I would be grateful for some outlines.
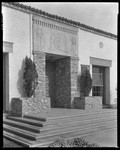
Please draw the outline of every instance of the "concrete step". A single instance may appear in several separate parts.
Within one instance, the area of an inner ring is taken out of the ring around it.
[[[88,128],[87,126],[82,129],[79,127],[80,128],[76,128],[72,130],[71,131],[67,129],[68,130],[56,133],[48,134],[44,135],[42,134],[41,136],[37,136],[37,140],[33,142],[34,141],[30,141],[35,139],[31,138],[33,139],[29,138],[29,139],[24,138],[29,136],[25,136],[27,135],[25,134],[26,135],[22,134],[22,138],[19,134],[16,134],[16,132],[9,133],[9,130],[6,131],[8,132],[5,131],[6,134],[3,136],[9,136],[10,139],[12,134],[12,138],[15,142],[16,141],[20,143],[22,143],[26,146],[34,147],[37,143],[40,146],[42,144],[44,145],[47,141],[49,144],[49,141],[53,139],[53,140],[59,136],[64,138],[68,138],[69,136],[69,138],[75,136],[73,137],[80,135],[78,136],[82,136],[82,137],[89,134],[94,134],[92,133],[103,131],[103,130],[106,131],[110,129],[112,130],[112,129],[116,128],[115,121],[113,124],[111,123],[105,125],[99,126],[96,124],[96,128],[94,125],[92,128]],[[13,130],[17,131],[16,130],[15,127]],[[29,135],[31,136],[30,133]],[[107,127],[105,126],[107,125]]]
[[[36,115],[38,114],[35,115],[31,114],[27,114],[22,117],[27,118],[41,121],[45,121],[46,120],[48,122],[52,121],[51,122],[59,120],[69,119],[79,117],[77,118],[81,117],[84,118],[82,117],[92,116],[96,116],[96,113],[99,115],[111,114],[112,115],[117,115],[117,112],[114,111],[114,112],[110,110],[102,111],[98,110],[100,111],[97,110],[93,110],[95,111],[89,111],[89,113],[87,112],[82,112],[82,114],[72,115],[73,116],[70,115],[66,116],[52,117],[48,117],[44,118],[46,117],[43,118],[42,116],[39,115],[41,114]]]
[[[79,116],[75,117],[71,118],[73,117],[69,118],[64,119],[66,118],[63,119],[59,119],[55,121],[51,122],[53,121],[47,122],[43,125],[45,126],[50,125],[50,124],[63,123],[67,123],[71,122],[80,121],[87,120],[85,121],[90,120],[99,119],[106,118],[111,116],[113,118],[118,118],[116,117],[118,116],[109,114],[105,114],[99,115],[99,114],[96,116],[91,116],[77,117]]]
[[[70,138],[76,136],[83,137],[87,135],[95,134],[99,132],[104,132],[110,130],[116,129],[117,127],[117,111],[111,111],[105,110],[104,113],[99,111],[92,111],[78,115],[68,116],[54,117],[50,119],[45,119],[48,121],[42,120],[41,121],[41,117],[36,116],[20,118],[21,117],[16,117],[8,116],[8,119],[3,119],[3,124],[4,136],[5,136],[24,145],[25,146],[33,147],[40,146],[45,146],[51,142],[57,137]]]
[[[52,126],[49,126],[41,128],[40,130],[41,134],[43,132],[45,132],[49,130],[56,130],[61,128],[65,128],[71,126],[71,127],[74,126],[72,127],[77,126],[83,126],[84,127],[87,123],[87,125],[90,124],[88,125],[92,124],[93,125],[95,123],[99,123],[104,122],[108,121],[106,122],[111,121],[116,121],[116,119],[114,119],[111,117],[107,118],[100,118],[102,119],[98,118],[100,119],[89,120],[85,120],[72,122],[68,122],[64,123],[65,122],[61,123],[58,123]]]
[[[21,129],[33,132],[38,133],[40,133],[40,129],[43,127],[39,127],[32,125],[26,124],[21,122],[13,121],[15,120],[4,119],[3,122],[3,124],[9,125],[13,127],[21,128]]]
[[[110,121],[108,122],[99,122],[92,124],[86,124],[83,126],[77,126],[79,125],[73,126],[69,126],[65,128],[66,127],[62,127],[55,130],[49,130],[46,132],[42,132],[44,133],[38,134],[36,132],[36,134],[29,131],[25,131],[25,130],[14,127],[7,125],[4,124],[3,126],[3,130],[6,131],[11,132],[9,133],[13,133],[22,137],[24,137],[31,140],[36,140],[40,138],[42,138],[42,139],[50,136],[59,135],[61,133],[65,133],[69,132],[68,133],[72,131],[72,133],[75,129],[75,131],[77,130],[81,130],[81,131],[85,130],[86,132],[86,129],[98,128],[100,126],[107,126],[107,127],[112,125],[116,125],[117,124],[116,121]]]
[[[61,121],[57,120],[56,122],[46,122],[42,123],[44,122],[41,123],[41,121],[36,121],[37,120],[32,119],[28,119],[16,117],[7,117],[10,119],[4,119],[3,122],[7,124],[15,126],[19,128],[19,127],[25,129],[29,131],[29,130],[38,133],[41,131],[43,131],[56,128],[56,126],[63,124],[68,125],[66,124],[70,125],[69,124],[79,123],[79,120],[82,123],[83,121],[85,122],[89,122],[87,123],[94,121],[101,120],[102,122],[102,118],[104,121],[104,117],[107,121],[107,118],[110,118],[108,117],[112,115],[108,114],[106,115],[101,116],[97,115],[97,120],[95,115],[93,118],[89,117],[85,117],[79,119],[78,119],[78,117],[75,118],[70,120],[70,117],[69,120],[59,120]],[[118,117],[114,116],[114,117],[112,116],[112,118],[116,119]],[[44,126],[44,128],[40,128],[43,126]],[[37,127],[36,124],[36,122],[37,123]],[[81,119],[82,119],[81,121],[80,119]],[[35,121],[33,122],[33,120]],[[35,127],[36,126],[36,129]]]
[[[81,121],[85,120],[89,120],[96,119],[96,117],[100,119],[102,118],[106,118],[110,116],[114,118],[116,118],[116,114],[108,113],[110,114],[99,114],[96,116],[97,115],[93,115],[85,116],[87,115],[81,116],[76,116],[72,117],[74,116],[69,116],[65,118],[65,117],[53,119],[52,120],[48,120],[45,122],[43,124],[44,127],[48,126],[50,126],[48,127],[53,126],[59,123],[63,123],[64,121],[64,123],[68,122],[66,123],[71,122],[75,122],[77,120],[81,120]],[[34,119],[34,117],[32,117],[32,119],[33,121]],[[31,117],[29,117],[30,121],[31,119],[30,120]],[[37,118],[36,116],[35,121]],[[39,121],[39,116],[38,119]]]
[[[18,128],[7,125],[3,124],[3,130],[9,132],[10,133],[14,133],[14,134],[25,138],[31,140],[36,140],[36,137],[38,135],[29,131],[21,130],[23,129],[18,129]]]
[[[5,137],[18,143],[19,144],[20,144],[24,147],[29,147],[31,143],[30,142],[32,141],[25,138],[14,134],[6,131],[3,131],[3,137]]]
[[[87,132],[87,130],[98,129],[96,128],[101,128],[101,130],[107,129],[107,128],[111,126],[112,127],[117,127],[117,122],[114,121],[112,122],[113,121],[106,123],[98,123],[91,125],[87,124],[89,125],[80,126],[76,126],[72,127],[70,126],[66,128],[62,128],[52,131],[50,130],[44,133],[44,132],[38,135],[37,138],[37,139],[41,139],[54,136],[62,134],[66,134],[67,133],[79,131],[83,132]]]
[[[79,126],[85,126],[87,124],[91,125],[92,124],[99,123],[107,121],[116,120],[116,118],[110,117],[105,118],[105,117],[103,118],[98,118],[100,119],[96,118],[98,119],[87,120],[73,121],[75,122],[70,121],[72,122],[59,122],[55,124],[52,126],[39,127],[32,125],[27,124],[20,122],[15,121],[7,119],[4,119],[3,122],[5,124],[13,127],[20,128],[20,129],[29,131],[34,133],[38,133],[42,132],[40,133],[44,132],[49,131],[49,130],[54,131],[61,128],[66,128],[70,126],[72,127]]]
[[[88,131],[85,133],[83,132],[82,134],[81,130],[79,133],[79,131],[66,134],[52,137],[46,138],[48,139],[42,139],[44,140],[40,139],[39,141],[39,139],[36,141],[34,143],[31,147],[48,147],[51,143],[55,142],[53,141],[59,137],[63,138],[64,139],[70,139],[78,137],[80,138],[81,136],[83,138],[91,135],[98,134],[111,131],[113,130],[117,130],[117,128],[113,127],[115,128],[111,127],[110,127],[105,130],[101,130],[103,131],[97,129],[91,130],[93,131]]]
[[[19,122],[22,122],[27,124],[36,126],[40,127],[44,127],[43,126],[44,123],[41,121],[37,121],[33,119],[29,119],[25,118],[17,117],[8,116],[7,119],[12,120]]]

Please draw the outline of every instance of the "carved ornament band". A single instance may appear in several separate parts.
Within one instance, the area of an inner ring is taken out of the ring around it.
[[[72,33],[72,34],[76,34],[77,36],[77,31],[76,31],[69,29],[65,28],[55,25],[41,21],[40,21],[33,19],[33,21],[34,23],[42,26],[51,28],[65,32]]]

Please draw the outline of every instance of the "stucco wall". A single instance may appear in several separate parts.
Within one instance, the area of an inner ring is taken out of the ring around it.
[[[16,97],[20,97],[23,95],[22,88],[22,82],[21,84],[22,78],[23,68],[24,64],[23,59],[24,59],[26,55],[30,56],[30,37],[31,39],[30,32],[30,15],[26,13],[6,7],[3,6],[2,8],[3,20],[3,41],[13,42],[13,53],[9,53],[9,101],[11,101],[11,98]]]
[[[81,64],[88,65],[90,65],[90,58],[88,57],[94,57],[103,59],[112,60],[112,67],[110,67],[110,85],[111,103],[115,102],[114,101],[114,97],[115,98],[117,97],[115,87],[116,89],[117,83],[117,40],[112,39],[102,36],[85,31],[79,29],[79,35],[78,33],[79,39],[79,70],[79,74],[81,70]],[[100,48],[99,46],[99,42],[102,42],[103,44],[103,48]]]

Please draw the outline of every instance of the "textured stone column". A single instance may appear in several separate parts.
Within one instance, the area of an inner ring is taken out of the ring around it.
[[[33,58],[36,65],[36,67],[38,75],[38,85],[36,89],[36,95],[39,94],[39,96],[44,97],[45,97],[45,53],[41,52],[34,52],[34,58]]]
[[[36,109],[38,109],[40,111],[44,111],[49,110],[50,106],[50,98],[46,97],[46,79],[45,81],[46,77],[45,70],[46,65],[45,58],[45,53],[43,52],[35,52],[34,51],[33,56],[34,54],[33,59],[36,65],[36,67],[38,74],[38,84],[36,88],[34,101],[33,104],[34,106],[35,104]]]
[[[78,70],[78,60],[80,60],[76,57],[71,57],[70,60],[70,73],[71,77],[70,75],[71,85],[71,108],[73,108],[73,106],[72,105],[75,97],[78,97],[77,84]]]

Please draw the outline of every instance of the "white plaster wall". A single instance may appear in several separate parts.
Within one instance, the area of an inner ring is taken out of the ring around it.
[[[117,97],[115,87],[116,89],[117,83],[117,40],[112,39],[102,36],[95,34],[79,29],[79,60],[79,74],[81,69],[80,64],[90,65],[90,58],[88,57],[94,57],[104,59],[112,60],[112,67],[110,67],[110,87],[111,99],[111,103],[113,103],[115,98]],[[103,48],[100,48],[99,46],[99,42],[103,42]]]
[[[30,15],[17,10],[2,6],[3,22],[3,41],[13,42],[13,53],[9,53],[9,103],[11,100],[11,98],[16,97],[21,97],[22,90],[22,86],[20,83],[21,80],[22,82],[22,74],[23,70],[22,67],[21,69],[23,60],[27,54],[28,58],[29,57],[31,53],[30,54],[31,48],[30,41],[31,37],[30,36]],[[19,86],[21,88],[18,88],[18,84]]]

